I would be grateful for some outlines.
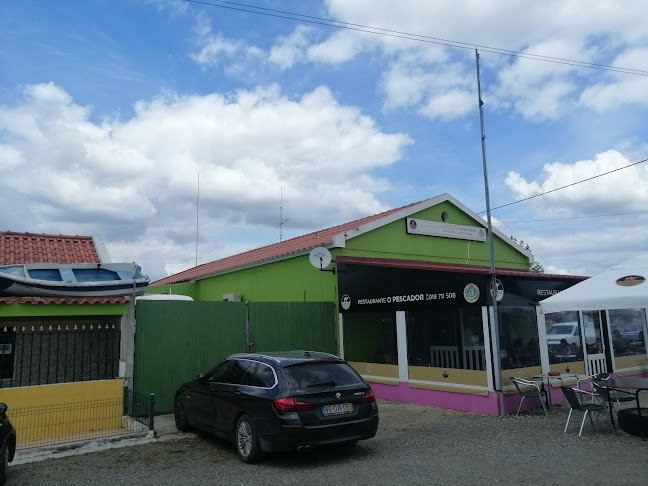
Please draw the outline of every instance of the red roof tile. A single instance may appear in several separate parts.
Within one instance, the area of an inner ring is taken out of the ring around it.
[[[151,283],[150,285],[161,285],[185,282],[201,277],[236,268],[311,249],[320,246],[324,246],[332,242],[333,236],[369,223],[430,200],[428,199],[367,217],[284,241],[255,249],[198,266]]]
[[[91,236],[56,235],[8,232],[0,232],[0,265],[40,263],[101,263],[100,259]]]

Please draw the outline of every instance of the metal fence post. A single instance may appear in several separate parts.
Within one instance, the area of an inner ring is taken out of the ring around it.
[[[149,430],[154,430],[154,416],[155,400],[155,396],[152,392],[149,396]]]

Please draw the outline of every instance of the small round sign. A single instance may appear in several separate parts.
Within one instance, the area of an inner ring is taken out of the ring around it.
[[[479,288],[475,283],[470,283],[465,286],[463,293],[465,300],[469,303],[475,303],[479,299],[480,293]]]
[[[639,285],[645,282],[645,278],[643,276],[633,275],[622,277],[616,280],[617,285],[626,287],[629,286],[634,286]]]

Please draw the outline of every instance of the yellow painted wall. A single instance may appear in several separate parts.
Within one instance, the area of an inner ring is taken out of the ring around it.
[[[391,385],[398,385],[399,381],[398,366],[396,365],[364,362],[348,362],[367,382],[372,382]]]
[[[18,442],[38,439],[121,427],[123,411],[123,381],[119,379],[107,380],[0,389],[0,402],[6,403],[8,407],[7,415],[16,429]]]
[[[622,376],[629,376],[643,372],[636,368],[643,368],[644,371],[648,370],[648,364],[647,355],[635,355],[619,357],[614,358],[617,375]]]
[[[465,388],[454,386],[444,386],[443,383],[448,383],[448,385],[465,385],[487,387],[488,385],[487,376],[485,371],[481,371],[449,368],[423,367],[409,366],[408,371],[410,380],[434,382],[436,383],[409,383],[410,388],[419,388],[468,394],[479,395],[488,395],[488,390],[481,390],[467,387]]]
[[[504,390],[504,394],[516,394],[517,391],[509,377],[517,377],[522,378],[528,380],[533,380],[533,376],[537,375],[542,374],[542,370],[540,366],[535,366],[537,367],[532,367],[502,370],[502,383]]]

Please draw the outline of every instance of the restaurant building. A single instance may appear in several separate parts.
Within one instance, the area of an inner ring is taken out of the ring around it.
[[[171,291],[190,295],[196,300],[289,301],[329,301],[337,305],[337,321],[331,324],[336,335],[338,351],[372,386],[379,398],[492,414],[516,411],[519,401],[509,376],[529,377],[552,371],[587,375],[594,363],[587,355],[595,349],[579,345],[583,340],[578,333],[571,350],[560,349],[553,335],[557,321],[571,322],[573,315],[543,315],[537,303],[587,278],[529,273],[533,255],[499,230],[493,229],[496,287],[492,289],[486,221],[447,193],[434,198],[246,252],[189,269],[151,284],[147,293]],[[637,346],[635,352],[645,354],[645,347]],[[492,310],[496,301],[497,325]],[[554,390],[554,400],[562,399]]]

